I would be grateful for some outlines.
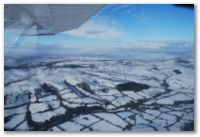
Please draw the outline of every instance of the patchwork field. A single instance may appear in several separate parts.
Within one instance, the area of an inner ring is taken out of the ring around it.
[[[174,59],[153,61],[122,59],[101,59],[93,57],[91,58],[70,58],[64,57],[56,58],[50,57],[48,58],[40,58],[16,63],[14,59],[5,60],[4,85],[4,124],[5,130],[35,130],[64,131],[167,131],[194,130],[194,63],[192,59],[182,59],[178,58]]]

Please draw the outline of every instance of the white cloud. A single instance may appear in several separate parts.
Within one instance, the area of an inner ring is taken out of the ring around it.
[[[143,50],[175,50],[173,51],[178,50],[185,50],[193,48],[193,44],[194,45],[192,42],[182,41],[130,41],[118,40],[111,43],[113,44],[110,44],[110,47],[114,47],[112,48],[118,47],[126,49]]]
[[[109,25],[109,21],[108,23],[105,21],[87,21],[86,23],[81,26],[77,29],[72,30],[64,32],[66,34],[77,36],[89,38],[94,39],[102,39],[117,38],[122,36],[123,34],[123,32],[119,29],[115,27],[113,26],[115,25]]]
[[[138,41],[134,43],[133,43],[136,47],[141,48],[154,49],[161,48],[169,46],[169,43],[168,42],[160,41]]]

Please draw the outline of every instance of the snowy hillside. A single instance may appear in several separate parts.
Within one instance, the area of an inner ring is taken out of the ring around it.
[[[180,58],[161,60],[157,60],[117,59],[103,59],[95,57],[86,58],[52,57],[32,59],[22,62],[18,62],[14,59],[9,59],[5,60],[4,86],[5,108],[4,114],[5,130],[33,130],[66,131],[167,131],[194,130],[194,63],[193,59],[180,59]]]

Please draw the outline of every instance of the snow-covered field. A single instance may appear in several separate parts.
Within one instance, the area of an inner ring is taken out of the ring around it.
[[[5,130],[37,130],[60,131],[167,131],[194,130],[194,60],[189,58],[183,59],[177,58],[175,59],[157,60],[148,61],[150,60],[118,59],[104,59],[92,57],[88,58],[50,57],[43,58],[31,59],[21,62],[11,58],[5,60],[4,87],[4,123]]]

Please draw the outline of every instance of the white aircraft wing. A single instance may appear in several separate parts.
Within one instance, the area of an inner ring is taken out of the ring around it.
[[[21,30],[19,34],[30,35],[50,35],[61,32],[74,29],[77,28],[85,22],[92,16],[96,14],[104,5],[102,4],[6,4],[4,7],[4,28],[8,30]]]

